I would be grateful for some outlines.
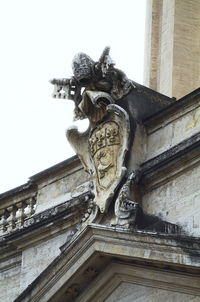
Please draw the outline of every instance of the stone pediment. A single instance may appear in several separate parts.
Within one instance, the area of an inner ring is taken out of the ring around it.
[[[194,277],[196,269],[198,272],[199,254],[199,245],[198,240],[193,239],[191,245],[191,238],[157,234],[150,232],[144,232],[138,231],[132,232],[123,229],[103,226],[92,224],[85,228],[70,245],[66,244],[61,247],[61,253],[43,272],[14,302],[34,302],[38,301],[43,302],[82,301],[86,302],[91,301],[104,301],[122,281],[176,292],[191,295],[200,295],[199,282],[199,276]],[[187,273],[187,278],[183,277],[183,273]],[[189,273],[194,274],[192,278]],[[102,287],[105,288],[101,293]]]

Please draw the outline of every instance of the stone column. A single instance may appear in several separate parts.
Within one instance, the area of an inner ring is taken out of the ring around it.
[[[144,70],[144,85],[145,85],[159,92],[169,96],[179,98],[200,87],[200,0],[147,0],[147,6],[146,29],[146,42]]]

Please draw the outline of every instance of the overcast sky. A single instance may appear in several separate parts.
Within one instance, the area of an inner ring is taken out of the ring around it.
[[[0,24],[1,38],[0,59],[1,109],[0,127],[1,141],[0,166],[0,193],[11,189],[26,182],[30,176],[68,158],[74,154],[65,137],[65,131],[73,122],[73,102],[68,100],[56,100],[51,97],[53,86],[47,81],[54,77],[68,77],[72,76],[71,63],[74,55],[78,52],[85,52],[97,61],[103,49],[107,45],[111,46],[111,56],[116,63],[116,67],[123,70],[130,79],[142,84],[143,80],[144,37],[145,15],[145,0],[72,0],[7,0],[0,2]]]

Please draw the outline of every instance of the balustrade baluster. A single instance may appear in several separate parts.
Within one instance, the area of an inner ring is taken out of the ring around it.
[[[15,210],[14,206],[11,206],[7,208],[7,210],[9,214],[8,218],[7,219],[7,225],[8,223],[7,227],[7,231],[12,231],[15,227]]]

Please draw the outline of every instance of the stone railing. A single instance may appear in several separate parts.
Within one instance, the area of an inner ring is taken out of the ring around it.
[[[34,197],[30,197],[30,198],[23,200],[20,201],[12,205],[11,205],[6,208],[0,209],[0,235],[4,234],[5,232],[9,232],[18,229],[22,228],[26,219],[27,219],[32,215],[34,214],[36,205],[36,201]]]

